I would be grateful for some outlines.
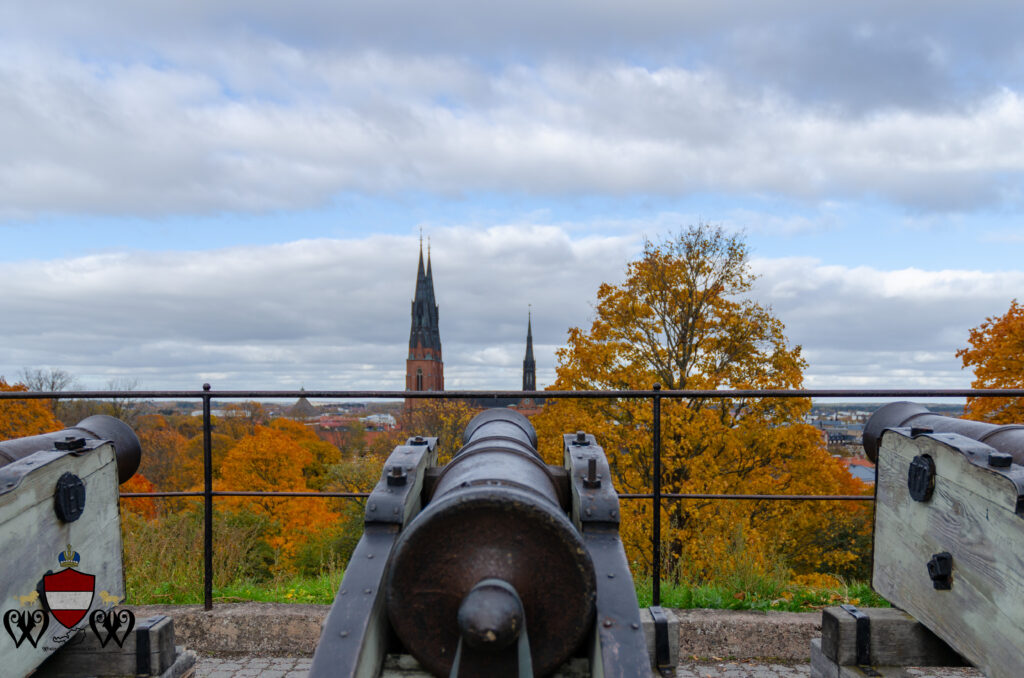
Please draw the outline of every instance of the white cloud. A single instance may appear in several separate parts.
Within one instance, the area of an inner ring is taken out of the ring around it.
[[[0,341],[6,348],[0,373],[12,377],[24,366],[57,365],[99,386],[111,375],[140,376],[151,387],[196,386],[211,374],[222,376],[220,388],[299,385],[339,388],[402,388],[409,323],[408,306],[414,289],[417,245],[412,237],[371,236],[365,239],[300,241],[280,245],[197,252],[125,252],[58,260],[0,264],[0,317],[5,318]],[[537,350],[549,380],[552,375],[553,344],[562,340],[569,325],[585,323],[598,283],[618,276],[636,243],[614,236],[570,239],[560,228],[536,226],[503,226],[480,231],[466,228],[432,229],[432,256],[450,386],[513,387],[519,383],[515,356],[524,351],[527,304],[532,304]]]
[[[803,346],[808,363],[807,386],[818,388],[969,388],[972,374],[963,370],[954,352],[966,345],[969,329],[979,325],[987,316],[1002,315],[1024,284],[1024,272],[987,272],[964,270],[927,271],[919,269],[879,270],[867,266],[847,267],[822,265],[815,259],[757,259],[753,266],[762,274],[754,293],[759,300],[770,303],[776,313],[786,324],[789,339]]]
[[[365,52],[345,54],[298,51],[282,44],[227,43],[222,63],[241,64],[226,75],[206,64],[88,64],[50,50],[16,45],[0,50],[0,203],[7,218],[73,212],[155,215],[219,211],[259,211],[320,205],[346,190],[374,194],[419,190],[452,195],[472,191],[520,192],[554,196],[581,194],[648,194],[682,196],[703,192],[770,193],[819,199],[872,195],[928,209],[965,209],[1015,198],[1011,188],[1024,170],[1024,97],[1007,87],[952,110],[881,109],[861,117],[807,104],[777,90],[740,90],[721,71],[664,65],[645,69],[616,62],[589,65],[552,61],[536,65],[507,64],[495,70],[452,57]]]
[[[95,387],[119,376],[137,377],[149,388],[195,388],[207,379],[217,388],[305,388],[402,389],[417,247],[414,237],[371,236],[363,239],[299,241],[278,245],[195,252],[115,253],[62,260],[0,264],[0,343],[4,348],[0,373],[12,378],[23,366],[61,366]],[[809,363],[807,387],[967,387],[971,376],[961,371],[953,353],[966,342],[967,332],[990,315],[1002,314],[1024,282],[1024,274],[826,266],[813,259],[757,259],[752,264],[761,277],[753,294],[785,323],[790,341],[803,346]],[[625,263],[637,254],[637,237],[593,236],[573,239],[566,228],[508,225],[480,230],[461,227],[432,229],[432,256],[449,388],[516,388],[520,385],[527,305],[531,303],[539,383],[548,384],[554,379],[554,351],[564,342],[569,326],[589,327],[598,284],[621,279]]]

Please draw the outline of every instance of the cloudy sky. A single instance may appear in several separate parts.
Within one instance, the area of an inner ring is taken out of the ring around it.
[[[617,280],[643,242],[700,220],[745,232],[760,279],[755,295],[784,321],[790,340],[805,347],[808,387],[968,387],[971,378],[953,356],[972,326],[1007,309],[1024,288],[1024,18],[1016,2],[911,1],[900,3],[582,1],[493,3],[439,0],[429,3],[235,2],[0,2],[0,374],[12,379],[24,367],[61,367],[92,388],[116,378],[136,378],[144,388],[333,388],[402,388],[419,231],[431,238],[448,385],[453,388],[518,388],[527,310],[532,303],[539,383],[548,384],[568,326],[588,326],[598,283]]]

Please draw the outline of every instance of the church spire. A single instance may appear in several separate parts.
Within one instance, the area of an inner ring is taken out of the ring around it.
[[[435,297],[429,248],[429,241],[426,267],[424,264],[422,234],[421,235],[416,284],[411,309],[411,324],[407,362],[406,391],[444,390],[442,353],[439,329],[439,312]],[[406,400],[406,407],[411,408],[414,401]]]
[[[441,350],[438,322],[438,308],[435,298],[429,251],[425,270],[421,240],[417,276],[417,280],[411,312],[412,317],[409,346],[411,350],[416,348],[431,349],[439,355]]]
[[[536,391],[536,368],[533,350],[532,327],[532,312],[528,310],[528,328],[526,346],[526,352],[523,364],[523,391]]]

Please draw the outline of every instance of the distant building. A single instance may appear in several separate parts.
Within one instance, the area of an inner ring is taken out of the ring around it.
[[[439,332],[439,310],[435,299],[429,248],[425,270],[421,240],[416,285],[411,308],[411,325],[407,363],[406,391],[444,391],[444,380],[441,342]],[[407,410],[415,406],[416,400],[406,398],[405,405]]]
[[[536,365],[533,352],[532,329],[532,314],[528,312],[528,329],[526,343],[526,352],[523,364],[523,385],[522,390],[527,391],[536,391]]]
[[[874,464],[865,459],[855,458],[841,458],[841,462],[852,476],[868,484],[874,484],[876,479],[876,470]]]
[[[365,429],[369,431],[373,430],[377,431],[394,429],[397,424],[396,418],[389,414],[375,414],[359,418],[359,422],[363,424]]]
[[[429,246],[425,267],[421,240],[416,284],[411,310],[411,325],[406,370],[406,392],[444,391],[444,368],[439,330],[439,310],[435,296]],[[533,350],[532,325],[532,314],[528,313],[528,323],[522,381],[524,391],[536,391],[536,363]],[[500,407],[516,407],[521,410],[538,411],[544,399],[508,398],[478,398],[471,401],[471,405],[487,408]],[[420,399],[406,398],[405,411],[412,409]]]
[[[320,414],[319,410],[309,402],[305,396],[301,396],[291,408],[287,412],[289,418],[297,420],[305,420],[318,418]],[[299,390],[304,392],[304,387]]]

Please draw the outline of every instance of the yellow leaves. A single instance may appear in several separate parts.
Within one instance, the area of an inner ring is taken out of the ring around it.
[[[840,580],[833,576],[821,573],[807,573],[793,576],[791,580],[791,586],[798,588],[803,588],[829,590],[834,590],[840,588],[844,585]]]
[[[303,471],[314,463],[314,454],[292,437],[297,431],[285,431],[256,425],[254,433],[242,439],[227,453],[221,468],[221,480],[214,485],[217,490],[309,491]],[[268,517],[273,521],[266,535],[266,541],[287,562],[295,558],[301,546],[326,526],[338,520],[338,515],[329,509],[324,499],[233,497],[220,500],[225,507],[237,510],[249,510]]]
[[[629,264],[622,284],[603,284],[598,291],[595,318],[589,331],[570,327],[567,346],[558,351],[557,379],[552,389],[649,389],[656,382],[667,388],[800,388],[805,363],[798,347],[789,347],[782,324],[768,309],[736,295],[749,290],[752,279],[743,240],[700,225],[658,244],[648,242],[640,259]],[[815,432],[800,422],[811,403],[806,399],[712,399],[662,400],[662,482],[665,493],[756,494],[813,494],[852,493],[844,472],[828,455]],[[804,572],[819,566],[847,568],[857,560],[850,550],[867,528],[864,512],[845,507],[791,502],[667,500],[662,507],[662,550],[676,575],[699,580],[716,571],[771,567],[783,555]],[[608,456],[617,491],[649,492],[653,474],[652,407],[648,400],[557,400],[533,420],[547,463],[561,463],[561,434],[581,430],[594,434]],[[630,559],[641,573],[649,571],[652,509],[647,502],[623,502],[622,535]]]
[[[995,318],[989,317],[980,325],[970,331],[968,341],[971,347],[958,349],[956,356],[961,358],[963,368],[973,368],[975,378],[971,388],[1021,388],[1024,384],[1024,307],[1014,299],[1005,315]],[[1018,398],[968,398],[965,417],[1000,424],[1024,422],[1024,403]]]
[[[62,428],[45,400],[0,400],[0,440],[4,440],[41,434],[58,430]],[[0,391],[24,391],[28,390],[23,384],[10,385],[0,376]]]

